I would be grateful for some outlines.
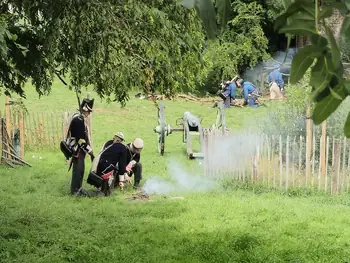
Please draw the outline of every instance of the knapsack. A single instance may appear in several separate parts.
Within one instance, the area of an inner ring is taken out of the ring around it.
[[[72,120],[80,115],[79,113],[75,113],[72,117],[70,121],[70,122],[65,139],[60,142],[60,149],[64,155],[67,161],[68,160],[73,156],[73,155],[75,151],[74,149],[75,143],[71,139],[70,131],[71,129]]]

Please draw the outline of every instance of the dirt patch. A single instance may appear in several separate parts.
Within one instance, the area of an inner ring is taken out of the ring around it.
[[[132,196],[127,198],[127,200],[132,201],[151,201],[151,200],[150,196],[146,193],[142,191],[140,192],[138,192],[134,194],[132,194]]]

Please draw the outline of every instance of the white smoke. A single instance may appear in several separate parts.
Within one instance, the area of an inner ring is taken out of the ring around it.
[[[213,189],[217,187],[217,183],[210,179],[204,177],[200,175],[194,175],[184,170],[180,164],[174,161],[171,161],[168,166],[170,181],[157,176],[152,177],[146,181],[143,187],[143,191],[148,194],[170,195],[171,193],[190,192],[205,192]]]
[[[290,48],[288,52],[279,51],[270,59],[263,62],[259,63],[251,69],[246,70],[243,75],[244,79],[245,79],[254,83],[259,86],[262,87],[263,83],[261,82],[267,81],[267,73],[269,73],[272,69],[274,64],[279,64],[281,68],[280,72],[287,74],[289,74],[291,63],[293,57],[296,52],[296,49]]]
[[[207,165],[209,170],[209,177],[221,178],[238,171],[243,168],[247,165],[250,166],[252,160],[255,156],[258,147],[260,142],[260,138],[255,134],[247,131],[245,134],[245,132],[235,133],[229,136],[221,136],[209,137],[209,150],[206,154]]]

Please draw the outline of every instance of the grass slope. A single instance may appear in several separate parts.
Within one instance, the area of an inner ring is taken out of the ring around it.
[[[272,262],[350,262],[350,231],[348,227],[350,220],[349,197],[305,196],[293,197],[271,192],[259,193],[235,188],[219,189],[204,193],[187,193],[184,200],[173,200],[153,195],[153,202],[132,203],[125,200],[132,190],[123,193],[117,192],[110,198],[86,199],[75,199],[68,196],[70,175],[59,151],[36,151],[26,152],[26,159],[33,164],[32,168],[21,168],[14,170],[0,166],[0,262],[88,262]],[[97,99],[93,122],[94,143],[97,149],[117,131],[122,130],[129,141],[140,135],[145,141],[145,148],[142,157],[144,168],[144,181],[154,175],[169,177],[169,161],[176,161],[190,173],[200,171],[199,163],[186,160],[180,133],[168,136],[166,143],[166,155],[160,159],[157,154],[156,137],[152,128],[157,124],[155,107],[150,101],[132,100],[124,110],[115,104],[107,105]],[[75,95],[57,83],[50,97],[36,98],[34,91],[28,86],[26,107],[32,112],[46,110],[55,111],[76,109]],[[166,101],[166,120],[173,125],[186,109],[202,115],[204,126],[208,126],[215,121],[215,113],[210,104],[198,104],[186,102],[172,102]],[[271,107],[256,109],[231,109],[227,111],[228,125],[236,129],[243,128],[257,118],[262,118]],[[90,161],[86,160],[86,172],[90,167]]]

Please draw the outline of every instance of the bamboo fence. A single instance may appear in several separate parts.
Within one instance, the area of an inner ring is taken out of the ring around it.
[[[350,146],[349,142],[346,138],[322,137],[318,138],[313,135],[311,139],[307,140],[302,136],[298,137],[284,136],[273,136],[250,134],[235,134],[223,136],[218,133],[212,133],[205,138],[204,153],[205,175],[213,177],[221,177],[228,176],[235,180],[254,183],[260,183],[271,187],[288,189],[298,187],[309,187],[332,193],[337,193],[348,192],[350,187]]]
[[[3,117],[0,111],[0,118],[4,117],[10,138],[13,138],[14,134],[19,131],[20,133],[20,137],[21,149],[28,148],[58,148],[60,141],[66,137],[70,121],[74,112],[67,111],[62,113],[46,112],[26,114],[22,112],[8,112]],[[92,120],[92,114],[89,115],[87,126],[88,126],[90,138],[92,138],[91,134]],[[24,134],[24,137],[21,135]]]

